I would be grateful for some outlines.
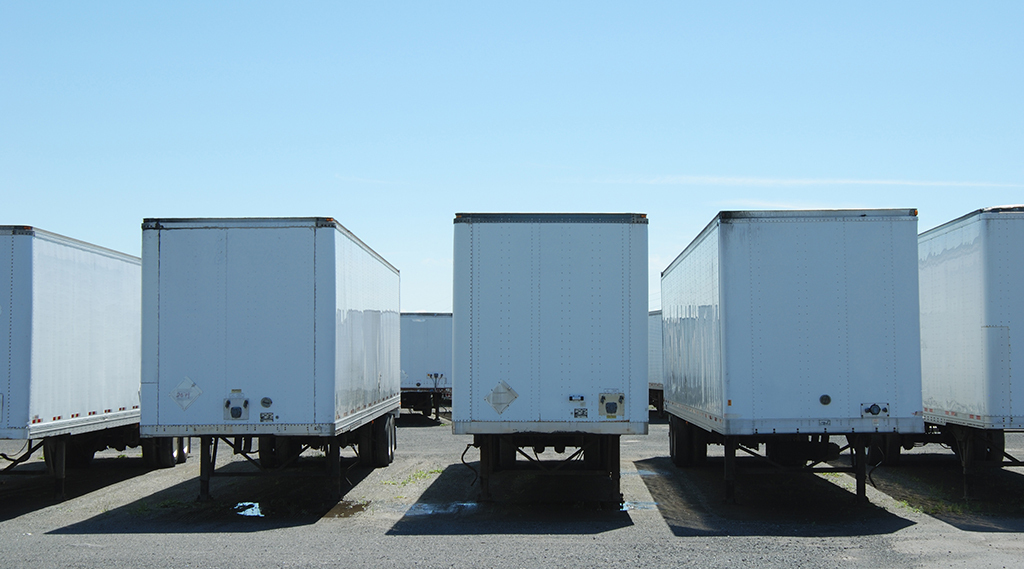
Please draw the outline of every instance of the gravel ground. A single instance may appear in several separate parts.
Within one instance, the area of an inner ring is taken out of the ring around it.
[[[970,475],[972,500],[964,501],[960,465],[950,451],[934,444],[909,452],[900,467],[875,469],[867,506],[853,503],[853,478],[847,475],[772,472],[750,459],[739,459],[738,504],[724,505],[720,447],[713,447],[707,468],[676,469],[667,458],[667,424],[652,422],[649,436],[622,438],[622,490],[627,502],[625,511],[603,511],[589,499],[594,489],[583,479],[522,474],[495,478],[496,503],[478,504],[475,473],[479,453],[473,448],[459,459],[472,437],[451,435],[450,423],[404,414],[399,423],[399,446],[395,464],[383,469],[349,468],[343,501],[326,502],[323,479],[304,476],[288,478],[218,477],[212,481],[213,502],[198,503],[198,460],[167,470],[144,470],[137,451],[100,453],[90,469],[68,471],[68,500],[56,504],[41,459],[24,466],[36,475],[0,476],[0,531],[5,567],[355,567],[669,567],[1019,567],[1024,559],[1024,469],[983,470]],[[321,456],[307,451],[296,474],[315,474],[324,467]],[[241,458],[220,452],[219,472],[247,470]],[[1022,436],[1013,434],[1006,439],[1009,453],[1024,456]],[[19,442],[0,440],[0,453],[17,451]],[[354,463],[352,451],[345,450],[346,468]]]

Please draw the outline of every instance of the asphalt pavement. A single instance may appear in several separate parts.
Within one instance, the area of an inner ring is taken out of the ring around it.
[[[667,424],[654,418],[648,436],[622,437],[622,489],[626,503],[621,511],[602,510],[587,479],[513,472],[495,477],[496,501],[479,502],[478,453],[469,436],[452,436],[450,422],[402,413],[395,464],[376,470],[357,466],[351,449],[344,451],[345,493],[340,503],[327,500],[322,452],[307,451],[289,477],[214,477],[211,502],[198,502],[198,460],[164,470],[146,470],[137,450],[100,452],[89,469],[68,470],[68,500],[53,502],[51,481],[40,458],[18,468],[29,474],[0,476],[0,540],[4,567],[60,568],[87,567],[664,567],[1018,567],[1024,564],[1024,469],[990,469],[969,473],[969,499],[963,499],[963,472],[951,451],[934,444],[908,452],[900,466],[874,469],[867,504],[856,504],[851,475],[778,472],[749,457],[739,459],[737,504],[725,504],[720,447],[712,447],[707,467],[682,470],[672,465],[667,455]],[[252,471],[242,457],[220,451],[218,473]],[[1024,455],[1022,436],[1009,435],[1007,452]],[[17,441],[0,441],[0,452],[11,454],[22,445]],[[546,460],[565,458],[548,450],[535,458]]]

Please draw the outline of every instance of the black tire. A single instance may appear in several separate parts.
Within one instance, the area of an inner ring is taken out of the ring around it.
[[[676,463],[677,449],[676,437],[677,435],[674,416],[669,416],[669,456],[671,461],[678,466]]]
[[[373,421],[373,464],[377,467],[385,467],[391,464],[394,459],[394,452],[395,448],[394,441],[395,435],[394,420],[394,416],[389,413]]]
[[[692,452],[693,448],[692,437],[692,429],[690,424],[674,416],[670,416],[670,456],[674,464],[679,467],[687,467],[692,465]]]
[[[159,468],[170,468],[174,466],[178,463],[178,458],[180,451],[179,442],[179,438],[175,437],[160,437],[156,439],[156,466]]]
[[[48,474],[52,476],[54,473],[55,458],[53,453],[56,452],[55,446],[46,441],[43,446],[43,455],[44,463],[47,469]],[[65,447],[65,454],[67,451]]]
[[[388,423],[391,461],[393,462],[397,447],[397,417],[393,415],[389,415],[389,421]]]
[[[1005,436],[1003,430],[978,430],[973,433],[973,440],[974,460],[989,463],[1001,463],[1005,450]]]
[[[583,456],[584,468],[591,471],[601,470],[603,468],[602,439],[600,435],[587,435],[584,440]]]
[[[88,441],[82,442],[68,442],[66,448],[66,466],[69,468],[88,468],[93,461],[96,450]]]
[[[186,462],[189,456],[190,452],[190,437],[179,437],[178,442],[179,452],[177,456],[177,464],[182,464]]]
[[[689,429],[691,441],[691,464],[694,466],[704,466],[707,462],[707,450],[709,433],[702,428],[691,424]]]
[[[268,470],[276,468],[279,464],[277,460],[275,449],[275,437],[272,435],[262,435],[258,437],[258,455],[261,467]]]
[[[147,438],[140,441],[140,445],[142,453],[143,465],[148,468],[158,468],[157,457],[156,459],[157,453],[156,447],[157,439],[151,438]]]
[[[988,432],[990,436],[989,440],[988,459],[990,462],[1001,463],[1003,462],[1005,450],[1005,433],[1001,430],[992,430]]]
[[[518,454],[517,447],[512,443],[510,438],[496,436],[498,452],[497,457],[497,465],[499,470],[510,470],[514,469]]]
[[[771,461],[783,467],[802,467],[806,465],[807,459],[801,451],[800,445],[787,441],[774,441],[766,443],[766,457]]]
[[[369,423],[359,428],[357,432],[357,450],[359,458],[359,465],[372,467],[375,465],[374,450],[373,424]]]

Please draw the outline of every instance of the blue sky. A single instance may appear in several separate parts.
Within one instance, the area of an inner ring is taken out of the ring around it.
[[[1024,2],[990,2],[980,6],[948,2],[855,3],[530,3],[215,3],[29,3],[0,0],[0,224],[31,225],[138,255],[143,217],[258,216],[334,216],[402,271],[402,310],[451,310],[452,215],[459,211],[629,211],[649,214],[651,307],[658,307],[658,274],[720,209],[916,207],[922,231],[980,207],[1024,202]]]

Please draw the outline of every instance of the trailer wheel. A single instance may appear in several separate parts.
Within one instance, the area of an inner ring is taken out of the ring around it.
[[[988,457],[989,461],[1001,463],[1003,461],[1005,450],[1005,433],[1001,430],[994,430],[989,431],[990,435]]]
[[[276,468],[278,464],[276,457],[275,446],[275,437],[272,435],[260,435],[258,438],[258,455],[261,467],[267,470]]]
[[[357,450],[359,458],[359,465],[373,467],[375,464],[373,438],[374,431],[372,423],[364,425],[357,430]]]
[[[674,464],[679,467],[683,467],[690,466],[692,462],[692,439],[691,426],[674,415],[670,416],[669,435],[670,456]]]
[[[177,457],[176,464],[182,464],[186,462],[189,456],[190,452],[190,437],[179,437],[178,440],[178,445],[179,451]]]
[[[709,433],[702,428],[691,424],[690,426],[691,450],[691,463],[695,466],[702,466],[706,464],[707,460],[707,450]]]
[[[518,448],[511,437],[506,437],[496,436],[497,464],[497,470],[511,470],[515,469],[518,452]]]
[[[1003,459],[1003,455],[1005,451],[1005,436],[1003,430],[978,430],[974,432],[974,440],[973,440],[975,460],[993,463],[1001,463]]]
[[[783,467],[801,467],[806,466],[807,460],[800,445],[789,441],[771,441],[766,443],[766,457],[771,461]]]
[[[43,455],[44,463],[47,469],[47,473],[54,476],[55,457],[56,452],[55,445],[48,440],[44,440]],[[67,450],[65,446],[65,454]]]
[[[87,468],[91,463],[94,458],[95,452],[93,445],[89,444],[90,441],[82,442],[68,442],[66,449],[66,466],[72,468]]]
[[[389,413],[373,421],[373,460],[374,466],[381,467],[387,466],[393,462],[395,446],[394,442],[395,438],[395,433],[394,416]]]
[[[156,468],[158,465],[156,455],[157,457],[156,443],[158,439],[152,438],[145,438],[140,441],[140,445],[142,453],[142,458],[144,466],[148,468]]]
[[[180,453],[180,439],[176,437],[160,437],[156,439],[156,466],[159,468],[170,468],[174,466],[178,463],[178,457]]]

